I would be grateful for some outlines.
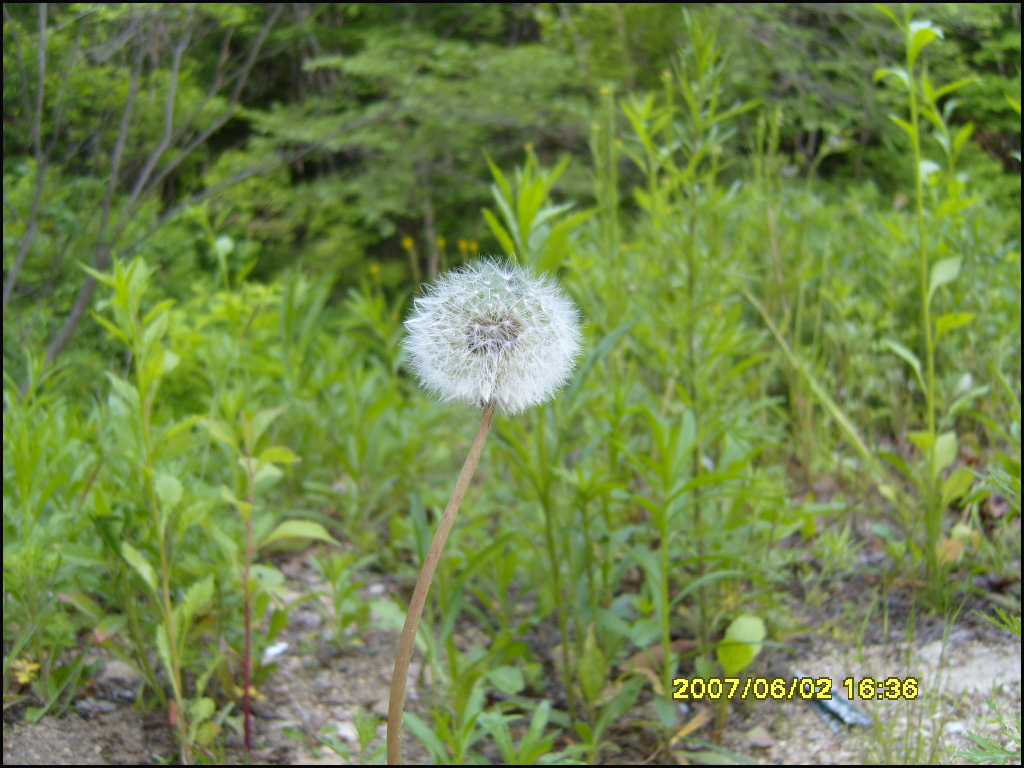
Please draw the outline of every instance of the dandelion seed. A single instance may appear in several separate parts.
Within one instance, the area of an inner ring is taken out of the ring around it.
[[[416,302],[414,313],[405,323],[409,333],[404,346],[412,366],[423,386],[444,400],[465,402],[482,407],[492,400],[501,410],[514,414],[547,400],[571,377],[580,349],[579,313],[572,302],[556,284],[514,264],[484,260],[447,273]]]
[[[402,764],[401,737],[406,685],[416,632],[433,576],[462,501],[476,467],[497,408],[514,414],[548,399],[570,378],[581,348],[580,316],[574,304],[553,282],[509,262],[483,260],[445,274],[415,302],[414,312],[406,322],[408,333],[404,346],[413,368],[423,385],[446,401],[463,401],[483,408],[480,426],[423,564],[409,607],[397,652],[388,709],[387,756],[389,764]]]

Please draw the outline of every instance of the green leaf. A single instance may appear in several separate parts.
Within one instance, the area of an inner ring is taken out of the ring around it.
[[[943,483],[942,488],[942,507],[945,508],[952,502],[965,496],[971,489],[974,479],[974,475],[970,470],[965,467],[960,467],[948,476]]]
[[[280,464],[292,464],[302,461],[289,447],[278,445],[269,447],[262,451],[259,457],[260,462]]]
[[[936,290],[943,285],[950,283],[958,277],[961,267],[962,261],[962,257],[950,257],[938,261],[932,266],[930,274],[928,298],[930,302]]]
[[[107,370],[106,375],[115,394],[121,398],[132,410],[138,410],[140,403],[138,392],[131,384],[112,373]]]
[[[143,356],[147,355],[153,344],[162,339],[166,333],[168,321],[168,314],[165,312],[158,315],[151,324],[145,327],[139,349],[139,355]]]
[[[224,443],[236,451],[238,451],[238,441],[235,432],[226,422],[216,419],[207,418],[201,420],[200,423],[210,434],[214,438]]]
[[[759,653],[766,635],[766,628],[763,620],[759,617],[751,615],[743,615],[734,619],[727,629],[723,638],[717,645],[717,656],[726,676],[734,676],[746,668]]]
[[[578,677],[585,697],[589,702],[594,702],[604,689],[608,673],[605,655],[598,642],[595,627],[591,624],[584,642],[584,646],[577,670]]]
[[[539,272],[552,272],[558,269],[561,265],[569,251],[569,238],[572,232],[588,219],[596,213],[596,209],[592,209],[574,213],[556,224],[549,233],[544,245],[544,249],[537,266]]]
[[[884,339],[881,343],[882,346],[888,348],[900,357],[910,365],[920,386],[922,391],[926,391],[920,360],[913,352],[895,340],[889,339]]]
[[[265,409],[258,412],[252,417],[251,424],[251,429],[246,442],[250,455],[263,434],[273,421],[277,419],[287,408],[287,406],[281,406],[276,408]]]
[[[482,212],[484,217],[503,250],[507,254],[513,253],[516,249],[511,237],[505,227],[501,224],[490,210],[485,208]]]
[[[908,439],[916,445],[924,454],[928,454],[935,442],[934,437],[930,432],[922,430],[916,430],[907,432]]]
[[[154,594],[158,593],[158,582],[156,573],[153,567],[137,549],[126,541],[121,543],[121,553],[126,561],[139,575]]]
[[[320,523],[302,520],[286,520],[278,525],[259,545],[263,547],[275,541],[290,538],[306,538],[318,540],[333,544],[339,544]]]
[[[509,717],[496,712],[487,711],[480,716],[479,722],[492,736],[505,764],[518,764],[517,756],[512,737],[507,721]]]
[[[970,323],[975,317],[975,313],[948,313],[937,317],[935,321],[936,335],[936,340],[940,338],[947,332]]]
[[[513,695],[517,694],[525,688],[525,679],[523,673],[519,668],[509,665],[503,665],[487,671],[487,677],[498,690],[507,695]]]
[[[485,152],[485,158],[497,186],[497,192],[507,200],[512,199],[512,190],[510,184],[498,166],[493,162],[489,156]]]
[[[943,31],[929,20],[910,21],[908,32],[908,58],[911,65],[915,62],[921,50],[936,39],[944,37]]]
[[[432,728],[413,713],[407,711],[404,716],[405,723],[414,736],[421,741],[433,758],[438,763],[451,761],[448,752]]]
[[[253,483],[254,487],[257,492],[262,492],[276,484],[284,475],[283,471],[274,464],[262,463],[258,463],[255,471],[253,475]],[[238,463],[247,469],[248,458],[240,458]]]
[[[214,579],[212,574],[190,586],[180,604],[175,609],[177,627],[179,631],[179,637],[183,637],[187,634],[195,614],[213,598],[214,588]]]
[[[644,679],[636,677],[628,681],[619,691],[602,709],[597,721],[595,729],[599,737],[607,727],[625,714],[635,703],[640,691],[644,684]]]
[[[249,518],[253,509],[253,504],[239,499],[225,486],[221,486],[219,495],[239,510],[244,520]]]
[[[902,28],[902,24],[893,11],[881,3],[871,3],[875,8],[883,13],[887,16],[898,26]]]
[[[168,299],[161,301],[156,305],[143,317],[142,322],[144,326],[148,326],[152,322],[154,318],[168,310],[176,303],[174,299]]]
[[[181,482],[175,477],[165,472],[158,472],[154,481],[154,485],[159,504],[164,511],[168,511],[172,510],[177,506],[181,499],[183,494],[183,487]]]
[[[874,80],[876,83],[887,77],[891,76],[895,77],[899,80],[909,89],[910,85],[910,76],[903,68],[894,67],[892,68],[882,68],[877,70],[874,74]],[[891,117],[891,119],[896,119]]]
[[[914,135],[914,130],[912,125],[906,121],[891,114],[889,117],[891,121],[897,125],[913,140]]]
[[[951,465],[956,458],[958,450],[958,442],[956,433],[952,431],[948,431],[938,435],[935,445],[933,477],[938,477],[945,469]]]
[[[946,84],[935,89],[933,98],[937,101],[947,95],[965,86],[977,83],[980,80],[974,76],[970,76]],[[967,123],[960,129],[962,133],[966,129],[969,136],[973,129],[973,124]]]
[[[94,320],[106,329],[126,346],[130,346],[130,342],[128,336],[119,328],[110,321],[95,312],[90,312]]]
[[[128,620],[127,616],[119,613],[110,615],[103,618],[92,630],[94,636],[100,644],[107,639],[116,636],[127,626]]]
[[[180,698],[181,694],[179,686],[179,676],[172,662],[172,657],[169,638],[167,632],[167,628],[165,624],[161,624],[156,627],[156,639],[157,655],[164,667],[168,678],[170,679],[176,698]]]

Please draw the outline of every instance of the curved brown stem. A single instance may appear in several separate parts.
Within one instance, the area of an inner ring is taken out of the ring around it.
[[[414,646],[415,637],[430,586],[444,547],[455,521],[458,511],[480,458],[485,441],[494,417],[495,405],[489,402],[484,408],[481,422],[451,497],[447,505],[424,562],[411,599],[396,658],[389,703],[387,730],[387,759],[389,765],[402,765],[401,737],[408,672]]]

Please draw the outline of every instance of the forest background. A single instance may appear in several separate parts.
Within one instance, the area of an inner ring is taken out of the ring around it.
[[[341,647],[399,616],[472,431],[473,411],[436,404],[419,391],[401,354],[402,324],[421,283],[482,254],[502,255],[560,279],[583,311],[587,349],[573,383],[553,404],[500,422],[438,577],[420,644],[435,693],[409,725],[436,761],[575,759],[597,762],[612,749],[605,736],[640,698],[654,696],[653,741],[668,747],[682,717],[666,696],[677,673],[732,676],[756,671],[758,649],[802,633],[833,583],[867,577],[877,602],[851,608],[853,627],[901,593],[919,610],[951,618],[969,605],[1019,633],[1020,323],[1020,8],[1018,4],[110,4],[4,4],[4,708],[30,720],[67,709],[96,672],[99,651],[139,670],[138,702],[170,711],[183,760],[216,759],[244,725],[247,698],[274,674],[269,649],[296,610],[275,557],[306,546],[324,584],[325,638]],[[361,589],[368,572],[389,581],[386,599]],[[455,642],[469,624],[487,640]]]

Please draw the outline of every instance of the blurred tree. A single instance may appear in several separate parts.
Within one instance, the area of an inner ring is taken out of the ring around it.
[[[50,362],[63,351],[92,300],[97,281],[74,268],[73,260],[103,271],[114,255],[127,256],[148,244],[154,232],[194,204],[243,179],[310,152],[316,141],[241,169],[212,187],[204,184],[204,172],[218,148],[230,143],[237,130],[231,123],[251,118],[245,106],[262,87],[252,79],[257,63],[272,54],[271,44],[290,46],[294,31],[281,24],[285,4],[99,4],[4,6],[4,263],[5,271],[3,301],[6,343],[8,307],[17,297],[50,298],[47,358]],[[335,126],[335,133],[354,126]],[[188,241],[175,244],[187,251]]]
[[[257,130],[279,149],[337,132],[338,126],[361,120],[369,125],[329,141],[304,164],[300,179],[305,195],[323,200],[316,215],[304,220],[318,223],[319,231],[303,231],[305,249],[316,252],[356,231],[369,232],[374,240],[406,240],[406,249],[414,253],[414,273],[437,274],[444,241],[460,235],[461,222],[472,221],[489,194],[484,152],[503,164],[518,158],[527,142],[555,151],[565,149],[580,151],[585,147],[583,81],[570,58],[536,42],[537,29],[527,7],[514,4],[397,4],[381,6],[345,6],[344,28],[330,31],[332,50],[321,44],[321,55],[304,60],[303,72],[318,75],[317,88],[301,101],[282,103],[257,118]],[[338,8],[321,10],[319,23],[337,22]]]

